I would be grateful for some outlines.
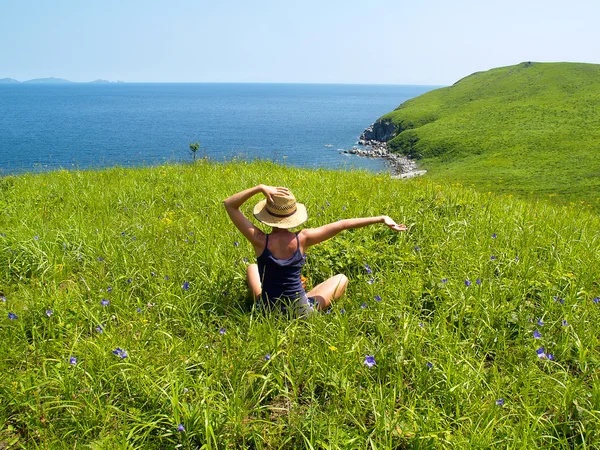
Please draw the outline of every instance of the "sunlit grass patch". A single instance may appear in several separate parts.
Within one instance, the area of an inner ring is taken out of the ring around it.
[[[0,371],[0,441],[28,448],[73,448],[75,443],[93,448],[269,448],[540,447],[559,448],[599,446],[600,385],[598,375],[600,220],[591,213],[475,192],[465,187],[420,181],[402,182],[363,172],[311,171],[280,167],[267,162],[216,164],[200,161],[195,164],[82,172],[59,172],[2,179],[0,226]],[[410,228],[400,235],[378,226],[348,231],[310,250],[304,274],[311,286],[341,271],[350,277],[349,292],[328,311],[306,320],[292,320],[280,314],[263,314],[252,308],[245,283],[246,265],[254,259],[252,248],[228,220],[221,199],[260,182],[288,186],[309,209],[309,227],[348,217],[387,214]]]

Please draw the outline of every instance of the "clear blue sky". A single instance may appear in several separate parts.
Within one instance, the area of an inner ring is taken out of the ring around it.
[[[369,1],[341,0],[216,0],[208,2],[201,0],[0,0],[0,76],[22,80],[53,76],[78,81],[89,81],[99,78],[111,80],[173,82],[300,82],[319,83],[450,84],[472,72],[529,61],[570,61],[600,63],[599,31],[600,1],[515,0],[493,1],[480,0],[430,1],[373,0]]]

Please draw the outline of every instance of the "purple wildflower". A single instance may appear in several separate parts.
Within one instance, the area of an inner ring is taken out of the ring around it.
[[[156,276],[155,272],[152,271],[151,274],[152,277],[155,277]]]
[[[51,309],[47,309],[46,311],[46,315],[49,317],[53,314],[53,310]]]
[[[18,317],[17,315],[11,312],[9,312],[8,315],[8,319],[12,320],[16,320]]]
[[[561,303],[559,304],[565,304],[564,299],[560,298],[559,296],[555,296],[554,299],[554,301]]]
[[[539,330],[535,330],[533,334],[533,336],[535,339],[539,339],[543,336],[537,331]]]
[[[222,295],[224,296],[228,296],[229,292],[228,294],[228,291],[224,290],[223,292],[222,290]]]
[[[540,326],[544,326],[544,323],[541,318],[539,320],[538,318],[537,324]]]
[[[441,279],[442,284],[443,283],[447,283],[448,279],[446,278],[442,278],[444,279]]]
[[[266,361],[270,361],[271,357],[272,356],[268,353],[264,356],[264,360]]]
[[[363,309],[367,308],[368,304],[367,306],[366,302],[363,302],[360,307],[362,309]]]
[[[364,266],[366,270],[367,274],[371,274],[372,272],[372,271],[369,265],[368,264],[364,264],[366,265]]]
[[[546,356],[548,360],[554,360],[554,355],[550,353],[547,353]]]
[[[110,292],[108,293],[112,292],[112,287],[110,286],[107,287],[107,292]]]
[[[471,286],[472,282],[469,280],[465,280],[464,284],[468,287]]]
[[[235,247],[238,247],[239,246],[239,242],[237,241],[235,241],[234,244]]]
[[[69,361],[70,364],[72,365],[76,365],[77,363],[77,358],[73,356],[70,356]]]
[[[0,295],[0,301],[3,301],[1,302],[6,303],[6,297],[4,295]]]
[[[110,303],[110,301],[106,299],[103,298],[101,301],[101,305],[104,306],[108,306]]]
[[[102,325],[98,325],[95,329],[98,333],[102,334],[104,330]]]
[[[244,263],[248,263],[249,261],[248,257],[244,257],[243,260]]]
[[[546,355],[544,351],[544,347],[541,347],[536,350],[536,352],[537,356],[541,359],[545,359],[546,357]]]
[[[102,262],[104,261],[104,258],[103,257],[99,257],[98,256],[97,261]]]
[[[345,309],[341,309],[340,312],[340,314],[345,314],[346,313]]]
[[[492,260],[496,260],[496,256],[492,255],[491,255],[490,259]]]
[[[140,307],[139,306],[136,310],[137,313],[141,313],[141,311],[142,311]]]
[[[433,368],[433,364],[431,362],[427,362],[426,364],[429,369]]]
[[[180,432],[185,432],[185,428],[184,428],[183,424],[179,423],[181,424],[178,424],[177,430]]]
[[[566,326],[564,327],[568,326],[568,323],[566,319],[563,319],[562,322],[562,326]]]
[[[517,255],[515,258],[515,262],[518,262],[519,261],[519,257]]]
[[[503,406],[505,402],[504,398],[499,398],[501,399],[496,400],[495,404],[498,406]]]
[[[124,230],[122,233],[121,231],[121,236],[125,236],[126,234],[126,233]]]
[[[118,347],[116,349],[111,352],[122,359],[124,359],[128,357],[128,355],[127,351]]]
[[[497,239],[497,234],[495,233],[493,233],[491,237],[495,239],[496,237]]]
[[[187,291],[188,289],[189,291],[189,282],[187,281],[185,281],[182,286],[182,289]]]
[[[374,298],[375,301],[380,302],[381,302],[382,299],[381,296],[377,295],[375,295]]]
[[[227,328],[223,327],[219,330],[219,334],[222,335],[224,335],[226,333],[226,329]]]
[[[596,297],[592,299],[593,303],[599,303],[600,301],[600,297]]]
[[[168,281],[169,279],[170,281],[170,277],[167,275],[165,275],[164,279]]]
[[[424,328],[425,326],[423,322],[420,322],[419,325],[419,327]]]
[[[414,249],[415,252],[420,252],[421,250],[422,249],[418,246],[415,246]]]
[[[482,280],[478,278],[476,280],[476,284],[479,285],[483,284],[482,283]]]
[[[127,279],[127,283],[132,283],[132,278],[128,278],[130,279]]]
[[[374,284],[375,280],[372,278],[370,279],[366,282],[370,285]]]
[[[35,235],[37,236],[34,236],[34,240],[37,240],[35,241],[39,240],[39,236]]]
[[[364,363],[367,367],[371,368],[376,364],[375,360],[374,355],[366,355],[365,358]]]

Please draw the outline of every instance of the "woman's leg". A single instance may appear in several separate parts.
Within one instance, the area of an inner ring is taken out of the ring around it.
[[[323,310],[327,309],[333,300],[342,296],[347,288],[348,282],[348,278],[342,274],[338,274],[334,276],[316,286],[307,293],[307,297],[314,297],[318,303],[318,309]]]
[[[258,268],[257,264],[250,264],[247,268],[247,282],[250,289],[253,295],[253,299],[256,300],[260,295],[262,290]]]

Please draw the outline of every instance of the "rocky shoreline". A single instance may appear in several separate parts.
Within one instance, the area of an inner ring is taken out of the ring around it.
[[[373,137],[380,137],[376,131],[377,123],[367,128],[360,136],[358,144],[365,148],[353,148],[349,150],[344,150],[339,153],[352,154],[362,157],[373,158],[384,158],[391,167],[392,178],[410,178],[425,174],[426,170],[419,170],[415,161],[405,156],[392,153],[387,149],[387,145],[385,141],[378,140]],[[385,133],[384,138],[390,138],[389,133]]]

